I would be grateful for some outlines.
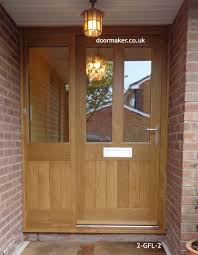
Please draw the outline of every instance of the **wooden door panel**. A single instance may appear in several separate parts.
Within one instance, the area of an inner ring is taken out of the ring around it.
[[[107,194],[107,208],[113,209],[111,208],[117,208],[117,173],[117,162],[116,160],[112,161],[112,160],[110,161],[106,161],[106,172],[107,181],[106,179],[107,186],[107,190],[106,188]]]
[[[84,195],[84,204],[85,208],[95,208],[95,203],[96,205],[95,198],[96,200],[95,191],[95,163],[94,161],[90,161],[86,163],[86,167],[84,169],[84,175],[82,176],[83,186],[79,187],[79,191],[80,193],[82,187],[83,189],[83,194],[81,195]]]
[[[28,217],[27,215],[28,223],[27,228],[32,230],[34,232],[62,232],[67,231],[65,230],[71,228],[74,223],[74,215],[72,210],[71,209],[57,210],[49,209],[51,210],[40,210],[36,209],[38,210],[32,210],[28,212]]]
[[[72,179],[71,162],[69,161],[31,161],[28,163],[27,176],[27,198],[28,214],[27,221],[28,227],[33,228],[62,228],[63,226],[75,224],[75,202],[72,198],[71,193],[72,195],[73,189],[71,179]]]
[[[107,175],[106,162],[104,161],[96,161],[95,164],[95,179],[96,185],[95,183],[96,191],[96,208],[106,208],[107,206]]]
[[[55,209],[65,209],[72,208],[72,198],[71,194],[72,190],[72,184],[71,180],[72,176],[71,169],[71,162],[69,161],[51,161],[50,164],[50,185],[51,189],[50,191],[51,207]]]
[[[143,223],[150,224],[152,219],[152,224],[157,222],[156,218],[158,207],[158,195],[156,190],[158,179],[155,169],[151,167],[151,162],[147,160],[146,161],[136,160],[110,160],[108,161],[105,160],[101,161],[86,161],[83,165],[83,171],[81,171],[80,183],[79,190],[83,190],[81,197],[79,214],[77,224],[113,224],[113,222],[116,224],[129,224],[130,219],[130,225]]]
[[[71,180],[72,180],[73,177],[72,174],[71,162],[69,161],[61,162],[62,166],[61,171],[61,208],[66,209],[70,209],[73,207],[73,203],[75,203],[75,201],[72,201],[72,198],[71,193],[73,189]]]
[[[25,188],[29,189],[25,191],[28,193],[26,193],[28,204],[29,211],[30,210],[38,208],[39,204],[39,167],[39,163],[38,161],[34,161],[32,162],[28,162],[27,177],[26,176],[27,183],[27,187]]]
[[[49,161],[40,161],[42,162],[38,162],[38,182],[39,190],[38,188],[39,194],[39,201],[38,208],[45,209],[49,209],[50,207],[50,181],[49,183],[50,177],[50,170]]]
[[[117,162],[117,208],[129,208],[129,161],[125,160],[123,160]]]
[[[52,188],[50,191],[50,199],[51,207],[52,209],[61,208],[62,201],[61,200],[61,170],[62,170],[64,166],[63,166],[62,162],[51,162],[50,167],[50,180],[49,178],[50,183],[50,187]]]
[[[129,187],[130,185],[129,194],[129,207],[132,208],[140,208],[140,165],[138,161],[129,161]]]

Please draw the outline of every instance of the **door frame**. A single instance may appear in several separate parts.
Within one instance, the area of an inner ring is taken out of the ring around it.
[[[27,178],[26,174],[27,164],[31,149],[33,148],[31,144],[28,144],[29,130],[29,121],[24,109],[28,107],[29,104],[28,99],[28,47],[33,46],[70,46],[71,48],[71,69],[72,67],[70,81],[71,85],[70,106],[74,114],[70,114],[70,132],[71,160],[72,164],[73,178],[77,179],[77,160],[76,149],[77,141],[75,135],[77,131],[76,123],[77,102],[76,93],[78,85],[76,78],[76,74],[78,57],[76,47],[77,36],[82,35],[81,27],[35,27],[21,28],[21,43],[20,41],[21,55],[20,57],[21,61],[21,110],[22,144],[23,178],[23,228],[24,232],[59,232],[82,233],[149,233],[158,234],[165,233],[166,211],[166,181],[167,159],[168,109],[168,70],[169,26],[116,26],[114,27],[104,27],[104,31],[103,36],[110,39],[112,35],[117,36],[126,35],[126,37],[138,38],[142,36],[158,36],[160,45],[161,45],[162,67],[162,82],[161,113],[163,117],[160,124],[161,126],[160,167],[160,172],[159,207],[159,226],[157,229],[137,228],[126,228],[116,229],[112,227],[105,228],[90,227],[92,228],[79,228],[73,225],[65,229],[58,229],[29,228],[27,220],[27,196],[26,192],[27,182]],[[61,160],[64,156],[65,158],[64,147],[66,150],[67,144],[57,144],[57,149],[60,153],[53,154],[49,145],[48,152],[54,155],[53,156],[55,160]],[[74,198],[76,202],[76,185],[74,182]],[[43,160],[45,160],[45,155],[43,155]]]

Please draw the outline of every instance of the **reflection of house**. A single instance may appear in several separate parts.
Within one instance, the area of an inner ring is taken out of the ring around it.
[[[150,111],[150,76],[147,76],[142,79],[130,85],[128,89],[124,94],[124,141],[128,142],[133,141],[141,142],[148,141],[148,133],[144,130],[149,127]],[[87,123],[87,134],[97,134],[103,137],[107,137],[105,136],[111,137],[112,125],[112,105],[106,105],[99,108],[89,119]]]
[[[124,103],[125,105],[138,110],[145,113],[149,113],[150,111],[150,76],[147,76],[142,79],[136,82],[131,84],[128,89],[125,93],[124,98]]]

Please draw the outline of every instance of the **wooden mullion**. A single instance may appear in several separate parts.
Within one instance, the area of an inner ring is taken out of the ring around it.
[[[123,141],[123,92],[124,88],[123,83],[124,72],[123,59],[123,48],[119,47],[115,47],[117,48],[114,48],[114,58],[113,79],[113,95],[112,116],[112,134],[113,140],[112,138],[113,143],[117,144],[121,144]]]

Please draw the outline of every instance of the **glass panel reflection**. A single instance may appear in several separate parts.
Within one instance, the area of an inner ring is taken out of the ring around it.
[[[87,81],[86,86],[87,90],[86,101],[86,138],[87,142],[112,142],[112,95],[113,73],[113,63],[112,58],[113,54],[112,49],[102,48],[99,49],[95,48],[87,48],[86,69]]]
[[[38,47],[29,49],[29,87],[30,109],[30,142],[69,142],[69,67],[69,50],[65,47]]]
[[[151,100],[151,70],[152,66],[151,53],[151,49],[141,48],[125,48],[124,74],[124,142],[150,142],[150,134],[145,129],[150,127]]]

